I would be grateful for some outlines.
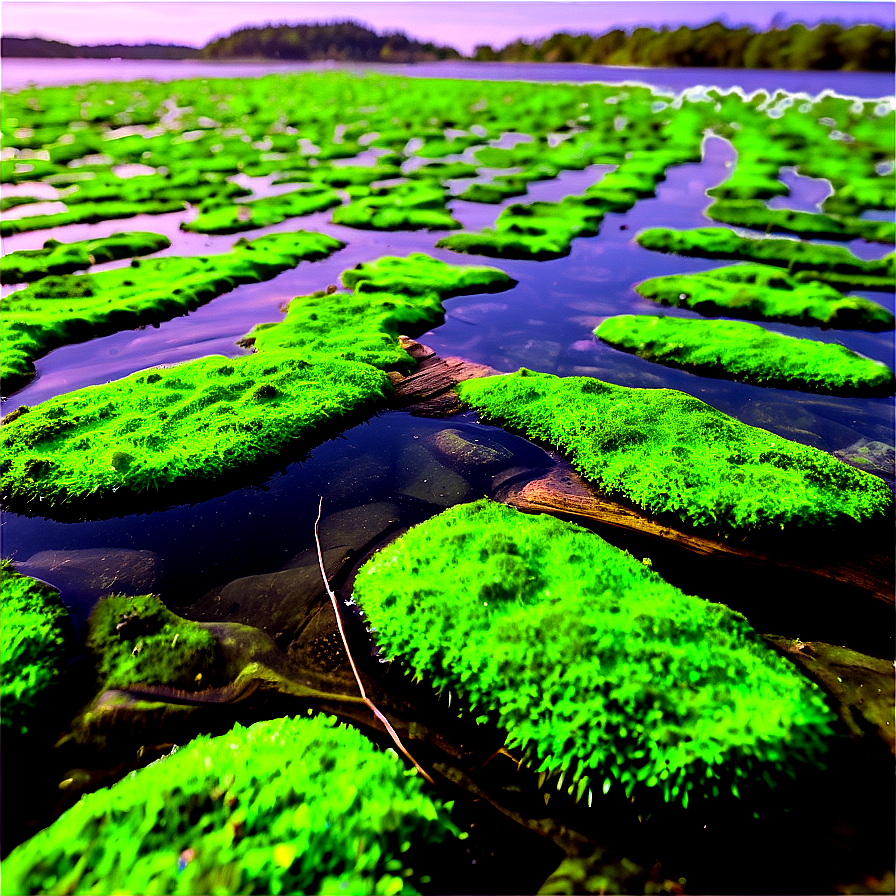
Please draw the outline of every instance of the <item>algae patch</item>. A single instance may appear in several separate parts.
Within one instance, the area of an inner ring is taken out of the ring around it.
[[[310,719],[273,719],[215,737],[201,736],[109,788],[88,794],[54,823],[4,858],[3,893],[38,892],[62,883],[69,889],[81,891],[229,893],[290,893],[335,892],[394,894],[413,891],[424,882],[426,847],[445,846],[457,833],[443,806],[424,793],[419,779],[409,777],[396,755],[380,751],[353,729],[333,724],[334,719],[320,716]]]
[[[622,387],[585,377],[560,378],[523,369],[516,374],[465,381],[455,388],[463,400],[490,421],[519,430],[564,452],[582,475],[604,492],[621,497],[651,514],[668,515],[697,526],[707,526],[720,532],[788,528],[887,518],[893,511],[893,493],[881,479],[853,468],[820,451],[743,424],[690,395],[670,389],[637,389]]]
[[[861,356],[839,344],[829,344],[777,334],[755,324],[733,321],[710,321],[665,317],[620,315],[606,319],[594,332],[599,338],[619,349],[636,354],[644,359],[669,366],[680,367],[705,376],[720,376],[758,385],[824,393],[858,395],[891,395],[894,390],[894,374],[886,365]]]
[[[355,582],[354,595],[375,627],[380,648],[438,689],[455,693],[478,722],[493,721],[508,732],[507,747],[520,752],[525,763],[579,800],[621,786],[627,798],[653,790],[660,798],[687,806],[690,798],[743,791],[823,758],[833,716],[819,691],[763,642],[739,613],[680,592],[634,558],[581,527],[543,515],[532,516],[485,500],[453,508],[407,532],[364,565]]]

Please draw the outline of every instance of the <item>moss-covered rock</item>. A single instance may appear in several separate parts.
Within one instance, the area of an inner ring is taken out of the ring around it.
[[[861,356],[843,346],[787,336],[769,331],[758,325],[734,321],[710,321],[665,317],[620,315],[606,319],[594,332],[599,338],[618,349],[636,354],[644,359],[669,366],[685,368],[701,375],[717,376],[754,384],[814,392],[860,395],[888,395],[894,392],[894,374],[886,365]]]
[[[154,595],[125,596],[112,595],[98,602],[90,617],[87,645],[96,658],[97,670],[102,689],[123,688],[135,685],[166,685],[181,689],[197,689],[212,682],[218,658],[217,642],[211,634],[196,623],[177,617]]]
[[[293,299],[289,305],[286,319],[279,323],[258,325],[245,338],[246,343],[254,343],[256,350],[286,349],[306,357],[317,355],[367,363],[383,369],[410,371],[416,363],[399,344],[398,336],[418,333],[438,323],[444,314],[443,299],[464,293],[501,291],[513,285],[515,280],[496,268],[451,265],[416,252],[408,257],[385,257],[344,272],[342,282],[355,290],[349,294],[325,291]]]
[[[76,224],[86,224],[131,217],[142,214],[149,215],[164,214],[183,210],[187,205],[182,201],[161,199],[144,201],[136,204],[122,201],[105,201],[81,203],[65,211],[52,214],[31,215],[14,219],[6,218],[0,222],[0,236],[6,237],[21,233]]]
[[[705,315],[725,315],[754,320],[779,321],[799,325],[876,330],[893,329],[895,316],[883,306],[861,297],[846,296],[830,285],[814,281],[806,282],[798,280],[779,267],[756,264],[741,264],[685,275],[672,275],[650,279],[637,284],[635,288],[639,294],[660,304],[691,309]]]
[[[64,512],[68,506],[89,505],[143,495],[144,499],[175,484],[188,488],[268,462],[288,451],[294,454],[335,434],[333,424],[352,414],[372,411],[391,390],[387,375],[369,365],[316,359],[314,364],[281,350],[229,360],[216,356],[142,372],[111,383],[89,387],[59,396],[8,419],[0,432],[5,460],[0,486],[7,506],[23,510],[40,508],[41,513]]]
[[[691,230],[675,230],[662,228],[644,230],[636,236],[636,241],[646,249],[700,257],[745,259],[787,268],[789,272],[799,272],[801,277],[835,284],[847,282],[854,288],[892,290],[895,266],[893,252],[879,260],[862,260],[844,247],[812,244],[783,238],[754,238],[742,237],[725,228],[699,228]]]
[[[330,188],[307,185],[305,188],[276,196],[246,201],[237,205],[223,205],[216,201],[200,208],[200,214],[194,219],[181,225],[182,230],[201,233],[220,234],[256,229],[279,223],[287,218],[305,215],[337,206],[341,201],[337,193]]]
[[[331,718],[267,720],[214,738],[201,737],[107,789],[87,795],[55,823],[15,850],[4,861],[3,894],[37,893],[64,888],[71,892],[192,893],[369,893],[384,896],[414,892],[427,882],[427,852],[457,834],[444,809],[423,792],[418,778],[410,777],[394,753],[382,753],[353,729],[334,725]]]
[[[515,374],[466,381],[455,387],[463,400],[493,422],[518,429],[563,451],[583,477],[605,492],[621,497],[643,510],[723,532],[834,525],[846,519],[861,520],[886,519],[893,511],[893,494],[882,480],[848,466],[826,453],[738,422],[694,397],[671,389],[631,389],[584,377],[560,378],[523,369]]]
[[[833,716],[818,691],[763,642],[739,613],[681,593],[634,558],[581,527],[541,515],[531,516],[485,500],[451,509],[409,531],[367,563],[356,578],[354,594],[375,629],[381,650],[439,689],[453,691],[480,721],[491,720],[508,731],[508,746],[519,748],[534,770],[559,777],[555,786],[578,798],[620,786],[629,797],[653,790],[662,799],[688,804],[689,798],[738,791],[821,759]]]
[[[334,223],[362,229],[387,230],[445,230],[458,229],[462,226],[452,217],[446,206],[447,194],[443,187],[427,180],[407,182],[387,187],[373,188],[371,195],[359,198],[334,210],[332,218]]]
[[[0,629],[0,648],[2,652],[2,677],[0,681],[0,699],[2,706],[0,725],[4,737],[15,739],[28,735],[42,714],[49,709],[54,690],[61,680],[67,651],[62,626],[67,614],[57,592],[46,584],[17,573],[8,559],[0,560],[0,599],[2,603],[2,625]]]
[[[267,280],[302,261],[324,258],[345,244],[324,234],[301,232],[266,235],[252,242],[238,241],[231,251],[216,256],[176,257],[133,261],[130,268],[84,275],[49,276],[2,299],[0,303],[4,319],[2,334],[2,375],[4,391],[14,391],[33,375],[33,361],[54,348],[146,323],[163,320],[190,310],[241,284]]]
[[[784,209],[771,209],[759,200],[745,199],[717,200],[706,212],[708,217],[728,224],[770,232],[794,233],[802,237],[850,240],[860,238],[870,241],[893,243],[896,226],[893,222],[867,220],[851,216],[841,217]]]
[[[65,243],[55,240],[48,240],[41,249],[15,251],[3,256],[0,266],[0,283],[19,283],[36,280],[44,276],[66,274],[85,269],[93,265],[123,258],[148,255],[171,246],[169,238],[159,234],[141,232],[114,233],[108,237],[71,243]]]

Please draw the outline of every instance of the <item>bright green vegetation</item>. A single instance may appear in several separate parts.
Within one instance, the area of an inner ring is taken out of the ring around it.
[[[429,181],[414,181],[387,187],[373,188],[370,195],[359,198],[347,205],[335,209],[332,217],[333,223],[364,229],[385,230],[439,230],[458,229],[461,225],[453,219],[446,207],[447,195],[444,188]]]
[[[43,249],[15,251],[3,256],[0,262],[0,283],[18,283],[35,280],[48,275],[60,275],[84,269],[94,265],[118,259],[151,254],[169,247],[171,241],[163,235],[143,232],[114,233],[109,237],[70,243],[65,243],[55,240],[45,241]]]
[[[606,213],[628,210],[641,198],[654,195],[657,184],[665,179],[665,170],[671,165],[700,158],[699,149],[686,142],[674,149],[636,150],[628,152],[616,169],[588,188],[584,194],[568,196],[558,202],[539,202],[509,205],[498,217],[494,228],[475,233],[454,234],[439,241],[436,246],[459,252],[496,257],[543,259],[557,258],[569,254],[573,240],[578,237],[596,235]],[[493,163],[497,161],[494,154],[509,153],[508,162],[522,151],[526,158],[554,158],[533,144],[520,144],[512,150],[489,149],[479,152]],[[606,158],[607,148],[578,143],[574,159],[582,159],[582,168],[594,161]],[[484,185],[472,185],[472,196],[464,195],[460,198],[474,198],[480,194],[488,201],[493,183]],[[574,161],[567,157],[556,161],[558,167],[574,167]],[[510,176],[506,183],[514,183]]]
[[[218,656],[217,640],[198,624],[176,616],[154,595],[131,596],[113,595],[99,601],[90,617],[87,647],[96,656],[98,673],[102,688],[124,688],[138,684],[167,685],[182,689],[195,689],[209,682]]]
[[[84,202],[64,212],[42,215],[33,215],[17,219],[5,219],[0,222],[0,236],[6,237],[20,233],[74,224],[85,224],[131,217],[140,214],[153,215],[181,211],[185,207],[183,202],[172,200],[154,200],[142,202],[138,205],[128,202],[111,200],[92,203]]]
[[[322,293],[293,300],[284,323],[259,326],[248,336],[260,353],[228,361],[213,357],[143,372],[109,384],[82,389],[9,414],[0,432],[5,460],[0,486],[10,507],[63,511],[66,504],[126,499],[177,484],[186,485],[227,475],[320,442],[348,415],[369,414],[391,391],[389,379],[379,368],[410,370],[414,362],[397,344],[401,330],[430,326],[444,312],[440,299],[467,292],[498,291],[513,286],[514,280],[497,269],[451,265],[421,254],[404,258],[384,258],[343,273],[343,281],[355,294]]]
[[[304,178],[318,182],[334,188],[342,188],[352,186],[369,185],[377,181],[394,179],[402,176],[400,167],[396,165],[379,164],[374,166],[350,166],[330,167],[320,166],[308,170]],[[274,182],[284,182],[280,179]]]
[[[653,788],[664,800],[688,804],[690,796],[716,796],[775,779],[807,762],[819,763],[833,717],[819,690],[765,644],[739,613],[682,593],[632,557],[587,530],[546,515],[528,515],[499,504],[485,500],[453,508],[412,529],[369,561],[357,576],[353,593],[375,629],[381,650],[436,687],[458,694],[474,715],[506,729],[509,743],[536,771],[559,777],[558,786],[578,798],[621,785],[627,798]]]
[[[116,200],[131,203],[137,206],[144,202],[164,200],[186,203],[199,203],[213,198],[220,201],[237,196],[245,195],[249,192],[246,188],[224,180],[221,174],[203,172],[200,167],[192,167],[175,175],[146,174],[129,178],[122,178],[107,174],[98,174],[86,180],[78,182],[71,192],[65,194],[61,199],[67,206]]]
[[[750,238],[742,237],[725,228],[701,228],[680,231],[654,227],[637,234],[636,241],[646,249],[700,257],[738,258],[786,267],[790,273],[798,272],[800,278],[836,283],[848,282],[853,288],[892,290],[896,268],[893,252],[879,260],[861,260],[844,247],[812,244],[779,238]]]
[[[789,232],[804,237],[848,240],[860,238],[870,241],[893,243],[896,227],[893,221],[886,222],[866,220],[855,217],[833,217],[829,215],[782,209],[770,209],[762,201],[747,199],[717,200],[706,212],[708,217],[728,224],[771,232]]]
[[[706,526],[723,532],[834,524],[849,518],[859,521],[885,517],[893,511],[893,494],[883,480],[850,467],[826,453],[738,422],[694,397],[670,389],[631,389],[584,377],[560,378],[523,369],[515,374],[465,381],[456,387],[461,398],[490,421],[513,428],[562,450],[580,473],[602,491],[626,500],[650,514],[667,515],[697,526]]]
[[[2,375],[4,390],[14,391],[32,376],[34,360],[56,347],[184,313],[239,285],[269,279],[304,260],[323,259],[344,244],[323,234],[298,232],[269,235],[251,242],[239,241],[230,252],[215,256],[172,257],[132,262],[130,268],[85,275],[49,276],[2,299],[4,323],[2,334]]]
[[[4,737],[15,738],[29,734],[41,712],[48,709],[47,701],[61,678],[66,651],[61,625],[67,614],[56,591],[43,583],[16,573],[9,560],[3,559],[0,563],[0,599],[2,603],[2,625],[0,629],[0,652],[2,656],[2,677],[0,681],[0,700],[2,704],[0,727]]]
[[[380,751],[353,729],[332,724],[334,719],[320,716],[309,719],[272,719],[216,737],[200,737],[109,788],[86,795],[52,825],[10,853],[4,861],[2,893],[89,892],[216,894],[259,893],[366,893],[384,896],[417,892],[427,881],[425,859],[457,834],[444,808],[424,793],[419,779],[408,774],[394,753]]]
[[[371,410],[391,391],[387,375],[366,364],[318,359],[312,364],[287,352],[274,351],[230,360],[215,356],[143,372],[110,383],[81,389],[9,414],[0,432],[4,460],[0,488],[9,507],[47,512],[68,505],[150,494],[173,484],[189,485],[220,478],[291,451],[290,459],[333,433],[331,426],[350,414]]]
[[[290,302],[286,318],[282,323],[258,325],[246,336],[245,343],[254,343],[256,350],[287,349],[306,358],[316,355],[371,364],[379,368],[409,372],[416,363],[399,345],[398,336],[418,333],[438,323],[444,312],[442,300],[465,293],[502,291],[514,285],[512,278],[496,268],[451,265],[416,252],[408,257],[385,257],[344,272],[341,279],[354,293],[323,292],[295,298]]]
[[[200,208],[200,213],[194,220],[180,225],[183,230],[204,233],[222,234],[260,228],[279,223],[289,217],[300,216],[327,209],[340,204],[340,199],[337,193],[332,189],[307,185],[305,188],[276,196],[247,201],[238,205],[220,205],[216,200]]]
[[[704,315],[728,315],[753,320],[769,320],[801,325],[874,330],[885,330],[894,328],[894,317],[886,308],[865,298],[846,296],[830,285],[815,281],[801,282],[778,267],[755,264],[741,264],[692,274],[664,276],[643,281],[635,287],[639,294],[660,304],[692,309]]]
[[[608,318],[594,331],[598,337],[616,348],[636,354],[646,360],[674,367],[681,367],[701,375],[725,377],[753,384],[814,392],[857,395],[888,395],[894,392],[894,374],[886,365],[863,357],[839,344],[827,344],[808,339],[800,339],[771,332],[758,325],[736,321],[711,321],[664,317],[621,315]]]

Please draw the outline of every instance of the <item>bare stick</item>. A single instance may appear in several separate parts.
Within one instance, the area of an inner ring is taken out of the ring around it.
[[[352,656],[344,629],[336,597],[331,589],[326,575],[318,533],[318,526],[321,518],[323,497],[320,496],[318,512],[314,527],[314,533],[320,570],[325,587],[333,608],[340,636],[363,701],[381,722],[397,747],[401,752],[430,784],[434,784],[433,779],[406,750],[395,731],[387,719],[367,696],[358,671]]]

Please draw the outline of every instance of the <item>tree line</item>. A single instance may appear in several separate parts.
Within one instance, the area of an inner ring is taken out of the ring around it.
[[[292,25],[270,25],[240,28],[227,36],[214,40],[201,49],[202,57],[211,59],[230,58],[277,58],[287,60],[309,61],[326,60],[368,62],[416,62],[461,58],[461,54],[453,48],[415,40],[400,32],[380,34],[355,22],[345,21],[322,24]]]
[[[8,58],[94,58],[151,59],[178,59],[199,58],[200,51],[197,47],[152,43],[137,45],[110,44],[85,46],[81,45],[72,45],[64,42],[39,38],[4,37],[0,38],[0,56]]]
[[[846,28],[838,24],[820,24],[810,29],[802,24],[792,24],[788,28],[757,32],[749,28],[730,29],[718,21],[696,29],[684,26],[674,30],[664,27],[658,31],[644,27],[634,29],[631,33],[616,29],[598,36],[562,32],[532,44],[519,39],[496,51],[488,45],[477,45],[472,58],[481,61],[525,61],[568,62],[609,65],[751,68],[760,69],[892,71],[894,67],[894,32],[875,25],[859,25]]]
[[[894,71],[894,31],[871,25],[844,26],[830,22],[810,28],[800,23],[759,33],[748,28],[731,29],[717,21],[699,28],[637,28],[629,32],[617,28],[599,36],[561,32],[532,43],[519,39],[497,50],[486,44],[478,45],[470,58],[477,61],[574,62],[605,65],[753,68],[758,69]],[[293,25],[285,24],[243,27],[200,48],[163,44],[79,46],[38,38],[2,37],[0,52],[5,57],[31,57],[163,59],[205,58],[210,59],[279,59],[295,61],[392,62],[404,63],[464,58],[455,48],[416,40],[401,32],[380,34],[354,21]]]

